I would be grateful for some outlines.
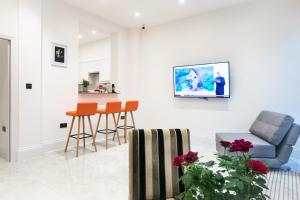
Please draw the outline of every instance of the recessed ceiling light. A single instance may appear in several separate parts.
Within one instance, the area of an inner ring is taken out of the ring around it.
[[[78,36],[78,39],[82,39],[83,37],[80,33]]]
[[[135,15],[135,17],[140,17],[140,13],[138,12],[136,12]]]
[[[180,5],[181,4],[184,4],[185,2],[185,0],[179,0]]]
[[[94,36],[97,32],[96,30],[92,30],[91,32]]]

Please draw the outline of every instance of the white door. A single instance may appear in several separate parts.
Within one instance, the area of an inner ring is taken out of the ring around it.
[[[10,159],[10,41],[3,39],[0,38],[0,156],[1,158],[9,161]]]

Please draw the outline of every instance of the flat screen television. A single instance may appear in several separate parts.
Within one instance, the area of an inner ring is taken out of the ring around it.
[[[199,64],[195,65],[177,66],[173,67],[173,73],[174,95],[175,97],[194,98],[230,98],[230,62],[217,62],[219,63]]]

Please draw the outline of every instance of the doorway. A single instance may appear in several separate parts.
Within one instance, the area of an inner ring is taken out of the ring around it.
[[[11,43],[9,40],[3,39],[0,38],[0,162],[3,161],[9,161],[11,160],[10,151],[10,74],[11,52]]]

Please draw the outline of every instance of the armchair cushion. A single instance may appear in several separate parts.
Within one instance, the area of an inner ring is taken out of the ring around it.
[[[299,125],[294,123],[290,129],[288,133],[284,139],[283,142],[286,145],[292,146],[296,145],[300,132],[300,127]]]
[[[273,112],[269,111],[262,111],[254,122],[250,128],[250,132],[255,135],[265,140],[274,145],[279,145],[291,127],[294,121],[294,120],[291,116],[283,114]]]

